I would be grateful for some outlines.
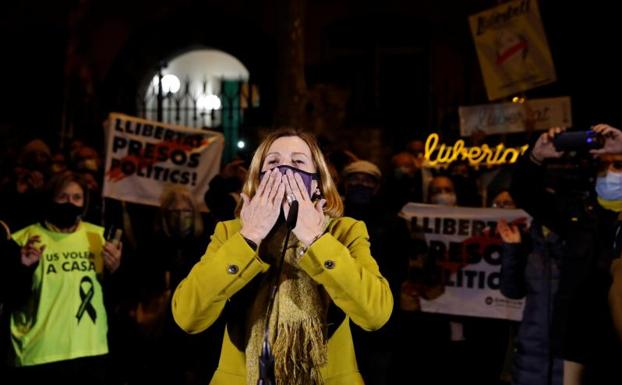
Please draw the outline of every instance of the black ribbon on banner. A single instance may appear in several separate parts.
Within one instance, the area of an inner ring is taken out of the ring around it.
[[[93,283],[90,277],[84,276],[81,281],[79,287],[79,294],[82,301],[78,310],[76,317],[79,323],[82,317],[85,312],[86,312],[95,324],[96,320],[96,311],[91,302],[93,298],[95,291]],[[83,287],[86,282],[88,289],[85,291]]]

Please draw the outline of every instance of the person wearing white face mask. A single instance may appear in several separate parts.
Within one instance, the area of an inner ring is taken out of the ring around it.
[[[600,172],[596,179],[595,190],[598,196],[597,200],[601,206],[610,210],[618,212],[622,211],[622,155],[609,155],[601,158],[606,166],[606,170],[604,169]]]
[[[473,379],[472,371],[467,374],[467,369],[474,366],[467,363],[471,356],[469,352],[471,348],[465,337],[465,318],[456,316],[448,316],[440,322],[448,322],[449,336],[449,341],[447,354],[448,360],[452,366],[456,369],[455,374],[463,378]],[[446,176],[434,176],[430,182],[428,188],[428,203],[444,206],[448,206],[452,207],[458,205],[458,199],[453,180]],[[448,381],[452,382],[458,380],[453,378],[454,372],[448,375]]]
[[[553,353],[564,361],[564,385],[587,384],[620,384],[622,377],[616,369],[622,357],[621,345],[615,337],[610,313],[612,309],[616,320],[616,301],[609,308],[608,297],[616,285],[615,268],[613,279],[609,270],[610,266],[614,267],[620,256],[622,197],[622,168],[613,155],[622,155],[622,131],[604,124],[600,124],[591,128],[605,140],[602,149],[590,151],[593,156],[600,156],[601,166],[590,189],[580,194],[569,194],[555,186],[547,186],[545,168],[551,159],[559,158],[565,155],[554,147],[554,138],[564,130],[555,127],[541,135],[526,158],[516,167],[510,192],[517,203],[537,221],[559,235],[565,246],[561,256],[559,290],[554,300],[553,323],[560,326],[553,330]]]
[[[446,206],[457,206],[457,197],[453,181],[449,178],[445,176],[435,176],[430,182],[428,189],[428,203],[436,204]]]

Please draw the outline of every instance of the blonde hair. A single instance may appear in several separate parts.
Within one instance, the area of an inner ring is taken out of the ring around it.
[[[343,203],[329,171],[329,169],[315,137],[311,134],[295,128],[282,128],[271,133],[264,139],[255,152],[251,162],[247,178],[242,190],[249,198],[253,198],[259,184],[259,176],[268,151],[273,143],[278,139],[282,137],[297,137],[303,140],[307,144],[310,149],[313,162],[320,176],[319,187],[322,197],[326,200],[326,204],[324,208],[324,213],[334,218],[339,217],[343,215]],[[236,217],[240,212],[242,203],[241,201],[236,209]]]
[[[172,208],[177,201],[185,201],[191,209],[193,213],[193,220],[194,224],[193,235],[196,237],[202,237],[204,229],[203,219],[201,213],[195,200],[186,187],[176,186],[165,190],[160,198],[160,225],[168,234],[168,228],[163,214],[165,210]]]

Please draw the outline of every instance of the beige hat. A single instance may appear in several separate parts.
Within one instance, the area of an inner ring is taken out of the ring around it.
[[[41,152],[44,153],[50,157],[51,157],[51,151],[49,146],[42,140],[38,139],[35,139],[29,142],[23,147],[22,152],[24,154],[37,151],[37,152]]]
[[[362,173],[367,174],[379,179],[381,178],[382,174],[380,170],[376,165],[371,162],[363,160],[358,160],[349,164],[344,168],[343,173],[344,176],[355,173]]]

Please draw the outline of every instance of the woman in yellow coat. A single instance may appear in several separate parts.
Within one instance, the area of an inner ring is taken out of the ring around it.
[[[209,327],[219,317],[226,317],[227,326],[223,340],[219,365],[211,381],[210,385],[256,385],[259,374],[259,362],[265,330],[269,332],[269,342],[274,358],[274,374],[277,384],[312,385],[349,385],[364,384],[358,371],[349,324],[350,319],[364,329],[371,331],[382,327],[390,317],[394,301],[388,283],[381,275],[377,264],[371,255],[368,234],[364,223],[342,216],[343,205],[316,141],[311,135],[294,130],[280,130],[268,136],[261,144],[254,155],[243,191],[239,219],[219,223],[204,256],[177,288],[173,296],[172,311],[177,324],[188,333],[198,333]],[[288,240],[281,274],[278,268],[287,233],[286,219],[293,200],[298,201],[297,221]],[[269,306],[271,291],[275,281],[278,286],[273,306]]]

